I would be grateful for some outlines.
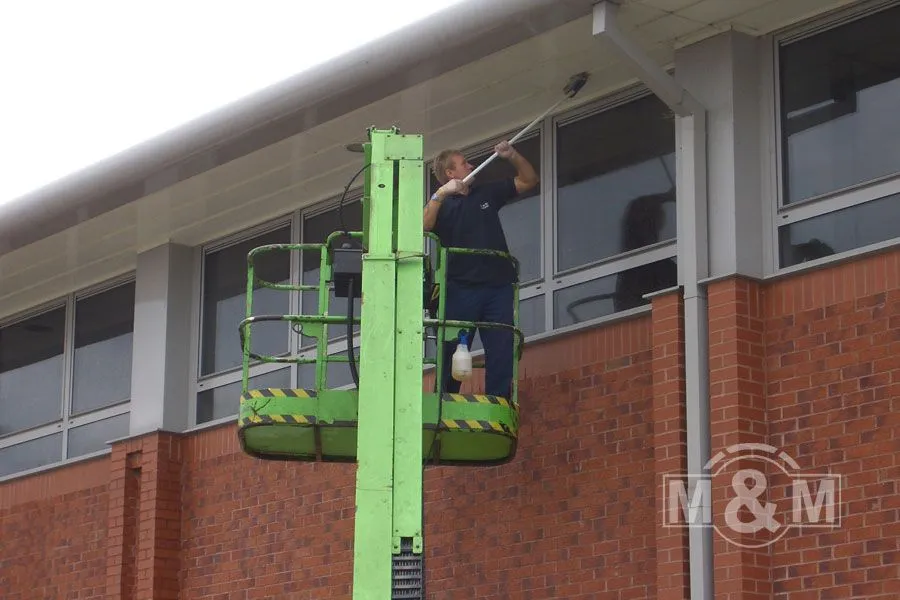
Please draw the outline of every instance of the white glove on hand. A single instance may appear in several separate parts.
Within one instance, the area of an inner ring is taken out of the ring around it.
[[[458,179],[453,179],[446,183],[439,190],[440,195],[450,195],[455,194],[468,195],[469,191],[469,185]]]

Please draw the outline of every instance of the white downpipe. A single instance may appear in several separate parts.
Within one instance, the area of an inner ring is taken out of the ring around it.
[[[703,474],[711,454],[708,350],[709,346],[707,289],[698,282],[708,277],[707,178],[707,150],[706,111],[677,118],[676,139],[677,191],[679,283],[682,288],[684,308],[687,469],[690,474]],[[712,528],[690,527],[689,532],[689,563],[692,600],[713,600],[713,584]],[[692,498],[697,478],[692,477],[689,492]],[[704,498],[704,502],[712,502],[711,498]]]
[[[708,305],[706,288],[699,282],[709,277],[707,177],[707,110],[667,73],[648,57],[644,51],[618,27],[617,14],[618,6],[609,0],[594,5],[593,33],[607,41],[635,70],[641,79],[676,115],[676,165],[678,270],[684,305],[685,341],[686,447],[688,473],[701,474],[710,458],[710,437]],[[691,600],[713,600],[714,594],[712,529],[692,527],[689,531],[689,565]],[[688,489],[689,497],[693,497],[694,489]]]

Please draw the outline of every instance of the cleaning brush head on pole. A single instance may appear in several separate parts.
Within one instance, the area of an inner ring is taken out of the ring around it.
[[[523,129],[515,136],[509,140],[510,145],[514,143],[522,137],[558,106],[568,99],[572,98],[584,87],[589,77],[589,72],[580,72],[570,77],[564,88],[564,96],[552,106]],[[496,151],[484,161],[474,170],[463,179],[464,183],[469,183],[477,174],[498,156]]]
[[[589,72],[580,72],[580,73],[573,75],[569,80],[564,88],[565,95],[569,98],[573,98],[584,86],[587,82],[589,77]]]

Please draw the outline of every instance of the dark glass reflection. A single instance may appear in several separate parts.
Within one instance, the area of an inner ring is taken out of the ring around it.
[[[896,40],[900,22],[900,6],[785,46],[780,50],[781,109],[784,167],[784,202],[792,203],[841,189],[900,171],[900,121],[897,117],[897,109],[900,104],[900,45]]]
[[[616,274],[572,286],[554,292],[554,327],[559,328],[645,305],[650,302],[642,297],[650,293],[675,286],[677,282],[677,268],[675,258],[663,260],[632,268]]]
[[[343,209],[344,224],[342,228],[339,209],[333,209],[305,219],[303,227],[303,243],[324,243],[330,235],[336,231],[340,231],[345,227],[350,232],[362,230],[362,207],[359,201],[345,202]],[[302,282],[307,285],[319,285],[321,254],[316,252],[304,251],[302,259]],[[335,298],[333,290],[329,292],[328,312],[332,315],[343,316],[347,314],[347,298]],[[316,314],[318,310],[318,292],[302,292],[302,313],[306,315]],[[330,325],[328,335],[329,341],[346,335],[346,325]],[[361,286],[357,283],[354,304],[354,317],[359,317],[361,308],[360,300]],[[315,337],[302,336],[301,346],[306,347],[315,344]],[[334,242],[332,247],[339,247],[346,240],[343,236]],[[353,247],[358,247],[358,239],[352,242]],[[354,331],[359,331],[359,326],[354,326]]]
[[[62,459],[62,433],[58,433],[39,438],[4,448],[0,450],[0,477],[58,462]]]
[[[129,435],[129,414],[125,413],[73,428],[68,432],[67,458],[72,458],[109,448],[107,442]]]
[[[557,269],[561,271],[585,265],[658,242],[676,238],[675,186],[675,135],[673,122],[665,105],[654,96],[648,96],[610,110],[564,125],[557,131]]]
[[[203,331],[203,349],[201,361],[201,375],[208,375],[241,365],[242,353],[237,325],[246,317],[247,254],[254,248],[263,245],[290,242],[290,229],[285,227],[206,255],[204,266]],[[251,344],[254,352],[263,355],[277,355],[287,352],[289,328],[283,321],[255,323],[251,328]],[[257,257],[254,262],[256,276],[272,283],[290,283],[290,257],[288,252],[270,252]],[[253,315],[284,315],[289,313],[289,293],[256,286],[253,296]]]
[[[78,300],[75,309],[75,333],[72,396],[72,414],[79,414],[128,400],[131,394],[131,386],[135,289],[135,284],[131,282],[104,292]]]
[[[51,422],[60,418],[62,405],[63,359],[65,320],[65,308],[59,308],[0,329],[0,436]]]
[[[827,256],[900,237],[900,194],[897,194],[798,222],[779,228],[780,256],[780,267],[787,267]]]

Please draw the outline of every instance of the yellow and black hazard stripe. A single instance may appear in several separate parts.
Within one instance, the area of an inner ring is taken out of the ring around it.
[[[294,389],[261,388],[263,389],[248,390],[247,394],[242,395],[242,399],[279,398],[289,397],[300,398],[312,398],[316,397],[316,390]]]
[[[507,407],[511,406],[509,402],[506,398],[498,396],[490,395],[444,394],[443,397],[443,401],[448,401],[464,403],[470,403],[493,404]]]
[[[494,421],[478,420],[446,419],[442,419],[442,424],[446,429],[451,430],[482,431],[501,433],[511,435],[515,435],[509,427],[503,423]]]
[[[300,425],[314,425],[317,421],[317,417],[310,415],[251,415],[238,420],[241,427],[249,425],[295,424]]]

